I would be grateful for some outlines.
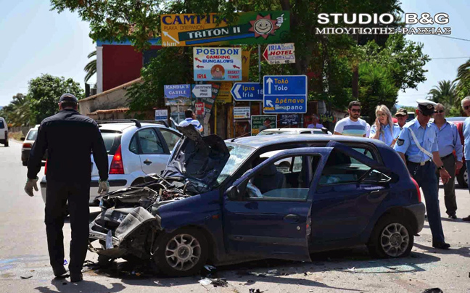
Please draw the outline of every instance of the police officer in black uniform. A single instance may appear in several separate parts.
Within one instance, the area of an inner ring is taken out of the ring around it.
[[[69,266],[71,281],[76,282],[83,280],[81,270],[86,257],[89,229],[89,204],[91,173],[92,165],[90,156],[92,152],[99,172],[100,179],[99,186],[99,192],[105,192],[109,191],[108,176],[108,159],[105,146],[97,124],[93,119],[80,115],[77,111],[78,100],[73,94],[63,94],[59,100],[59,113],[43,120],[40,125],[37,138],[31,150],[28,166],[27,182],[24,190],[29,196],[33,196],[33,187],[37,192],[37,174],[41,167],[41,160],[47,149],[47,184],[45,214],[45,220],[50,263],[56,277],[64,277],[67,271],[64,266],[64,259],[63,228],[66,211],[67,201],[70,215],[70,220],[72,239],[70,245],[70,262]]]

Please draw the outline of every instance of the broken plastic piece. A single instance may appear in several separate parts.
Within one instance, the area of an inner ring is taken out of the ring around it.
[[[106,249],[111,249],[113,248],[112,237],[112,232],[113,231],[109,230],[106,236]]]
[[[212,281],[210,279],[206,278],[199,280],[199,283],[204,286],[206,286],[210,284],[211,284]]]

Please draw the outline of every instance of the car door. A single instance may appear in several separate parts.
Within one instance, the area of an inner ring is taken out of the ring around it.
[[[130,149],[132,150],[137,149],[139,156],[141,164],[142,171],[146,174],[158,173],[164,169],[168,160],[169,154],[168,148],[163,138],[156,127],[150,127],[139,130],[136,133],[131,141]]]
[[[318,183],[314,191],[311,215],[312,223],[313,246],[328,246],[335,242],[347,242],[353,245],[355,239],[359,242],[359,236],[365,230],[380,204],[390,193],[390,182],[394,175],[388,168],[359,152],[360,148],[352,148],[335,142],[328,145],[335,147],[323,169]]]
[[[237,180],[227,191],[224,197],[223,215],[225,240],[229,254],[250,255],[261,257],[297,260],[310,260],[309,251],[309,245],[311,218],[312,190],[316,170],[321,170],[332,148],[301,148],[283,151],[267,159]],[[284,162],[291,157],[291,162],[288,166],[279,162]],[[260,160],[264,159],[260,155]]]

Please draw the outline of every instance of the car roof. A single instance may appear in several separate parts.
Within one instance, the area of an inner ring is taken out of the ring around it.
[[[372,143],[377,146],[387,146],[382,141],[375,139],[366,138],[362,137],[355,137],[339,135],[326,135],[322,134],[318,135],[301,134],[290,135],[274,136],[255,136],[243,137],[232,139],[228,139],[224,142],[239,144],[248,146],[256,148],[259,148],[270,145],[297,142],[323,142],[331,140],[341,142],[353,142]]]
[[[131,127],[136,127],[135,123],[131,122],[127,123],[128,122],[124,123],[105,123],[101,124],[97,123],[100,125],[100,130],[117,131],[122,132]],[[160,128],[166,128],[164,125],[151,123],[141,123],[141,127],[148,126],[152,126]]]
[[[271,132],[279,132],[296,131],[315,131],[322,132],[322,130],[321,129],[309,128],[274,128],[270,129],[266,129],[262,131]]]

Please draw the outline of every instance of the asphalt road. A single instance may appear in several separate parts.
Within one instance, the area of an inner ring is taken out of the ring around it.
[[[431,247],[431,235],[427,222],[420,236],[415,238],[415,246],[410,257],[398,259],[381,260],[371,259],[363,248],[316,254],[312,263],[292,262],[269,260],[218,268],[218,275],[228,281],[228,286],[224,287],[204,286],[198,283],[200,276],[184,278],[167,278],[157,275],[150,276],[144,275],[138,276],[140,271],[124,262],[119,263],[106,270],[87,270],[84,274],[85,281],[78,283],[69,283],[70,279],[54,280],[49,264],[45,233],[44,216],[44,204],[39,192],[32,198],[28,197],[23,190],[26,177],[26,168],[21,166],[20,155],[21,144],[11,140],[9,148],[0,147],[0,292],[169,292],[233,292],[248,293],[250,289],[258,289],[262,292],[408,292],[422,292],[426,289],[439,287],[444,292],[470,292],[470,224],[460,220],[452,221],[444,218],[443,191],[440,189],[442,221],[447,241],[453,246],[450,251],[439,251]],[[470,197],[467,189],[458,189],[457,193],[459,209],[457,213],[459,217],[470,215]],[[70,228],[67,222],[64,228],[66,244],[70,239]],[[87,261],[96,262],[96,255],[88,252]],[[131,274],[134,269],[138,274]]]

